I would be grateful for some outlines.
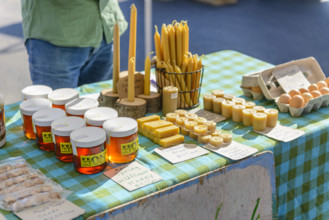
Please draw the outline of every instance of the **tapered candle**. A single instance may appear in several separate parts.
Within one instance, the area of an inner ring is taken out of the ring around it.
[[[156,33],[155,31],[154,38],[155,48],[156,52],[157,62],[161,61],[163,60],[161,52],[161,46],[160,37],[157,26],[155,24]]]
[[[176,63],[176,36],[174,27],[172,25],[168,25],[167,29],[169,34],[169,40],[170,52],[170,56],[171,62],[173,65],[175,61]]]
[[[135,81],[134,77],[135,69],[135,58],[133,57],[131,58],[130,58],[128,66],[128,102],[134,102],[135,94]]]
[[[132,57],[136,57],[136,42],[137,24],[137,10],[134,4],[131,5],[130,22],[130,27],[129,44],[129,62]]]
[[[185,49],[184,53],[190,52],[189,51],[189,28],[187,24],[187,20],[184,24],[184,29],[185,35],[184,33],[185,41]]]
[[[144,85],[144,95],[150,95],[150,73],[151,61],[149,56],[147,56],[145,62],[145,68]]]
[[[165,29],[164,27],[163,32],[163,33],[161,37],[163,38],[163,53],[164,61],[167,62],[169,61],[170,63],[170,53],[169,38],[169,34],[166,27]]]
[[[187,38],[186,36],[187,32],[185,30],[184,21],[181,22],[182,30],[182,47],[181,45],[182,49],[182,62],[185,62],[183,61],[188,59],[187,58],[185,55],[187,55],[186,52],[187,54],[188,50],[186,50],[186,38]]]
[[[182,28],[180,24],[178,23],[175,24],[176,41],[176,61],[178,66],[181,67],[182,65],[182,60],[183,56],[182,49]]]
[[[118,23],[116,23],[114,27],[113,44],[113,83],[112,87],[113,93],[117,94],[117,87],[116,85],[119,79],[120,65],[120,36]]]

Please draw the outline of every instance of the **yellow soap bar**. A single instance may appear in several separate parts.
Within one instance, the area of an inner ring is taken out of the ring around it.
[[[142,125],[142,129],[149,132],[154,132],[156,129],[169,126],[173,125],[174,124],[168,121],[162,120],[157,120],[159,121],[155,121],[147,122]]]
[[[154,136],[159,138],[163,138],[171,136],[178,134],[179,134],[179,127],[178,127],[174,125],[166,127],[156,129],[154,133]]]
[[[180,143],[184,142],[184,136],[179,134],[169,137],[160,139],[159,144],[160,146],[164,147],[168,147],[180,144]]]
[[[142,126],[144,123],[154,121],[160,120],[160,116],[158,115],[150,115],[152,116],[148,116],[137,119],[138,124],[138,128],[141,133]]]

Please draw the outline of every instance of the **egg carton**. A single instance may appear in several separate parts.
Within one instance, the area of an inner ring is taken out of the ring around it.
[[[243,92],[244,96],[252,98],[255,100],[259,100],[263,98],[264,96],[265,95],[261,92],[256,92],[252,91],[251,87],[257,87],[259,86],[258,79],[260,75],[260,72],[253,72],[251,73],[250,73],[243,75],[242,79],[241,86],[240,86]]]

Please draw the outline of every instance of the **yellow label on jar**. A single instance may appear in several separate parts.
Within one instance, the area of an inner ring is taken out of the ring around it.
[[[42,132],[43,143],[53,143],[53,139],[52,134],[51,132]]]
[[[98,154],[87,156],[80,156],[81,163],[81,167],[93,167],[101,165],[106,162],[105,155],[105,149],[104,151]]]
[[[121,155],[127,155],[133,153],[137,151],[139,147],[138,140],[138,138],[135,139],[135,140],[129,143],[123,144],[121,144]]]
[[[63,154],[72,154],[72,146],[70,142],[63,142],[61,143],[60,144],[60,152]]]

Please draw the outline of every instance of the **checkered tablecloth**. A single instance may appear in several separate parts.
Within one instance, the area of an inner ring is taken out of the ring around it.
[[[305,131],[307,134],[289,143],[282,143],[255,133],[252,129],[228,120],[217,124],[217,128],[233,132],[234,140],[255,148],[260,151],[269,150],[275,154],[276,190],[278,209],[273,212],[283,219],[311,219],[317,217],[321,219],[327,219],[329,215],[329,182],[329,130],[328,119],[329,108],[321,108],[320,110],[299,118],[291,118],[287,113],[279,115],[280,124],[300,129]],[[142,164],[160,175],[165,180],[145,187],[132,192],[129,192],[102,174],[83,175],[76,172],[71,163],[65,163],[56,159],[53,152],[46,152],[39,150],[34,140],[27,140],[23,134],[18,104],[6,105],[7,144],[0,151],[0,159],[22,155],[34,168],[41,170],[48,177],[59,183],[64,187],[74,192],[68,199],[77,205],[86,210],[84,217],[93,215],[181,182],[232,163],[232,161],[213,153],[173,165],[153,152],[157,145],[141,135],[139,136],[140,148],[137,160]],[[236,95],[242,95],[240,85],[243,74],[271,67],[272,65],[234,51],[223,51],[206,55],[203,59],[205,70],[202,88],[202,95],[214,89],[221,89],[228,93],[232,93]],[[82,94],[100,92],[103,88],[107,88],[111,85],[111,81],[87,85],[78,88]],[[273,103],[262,99],[256,103],[268,107],[276,107]],[[8,219],[16,219],[13,214],[1,211]],[[187,136],[186,141],[192,141]]]

